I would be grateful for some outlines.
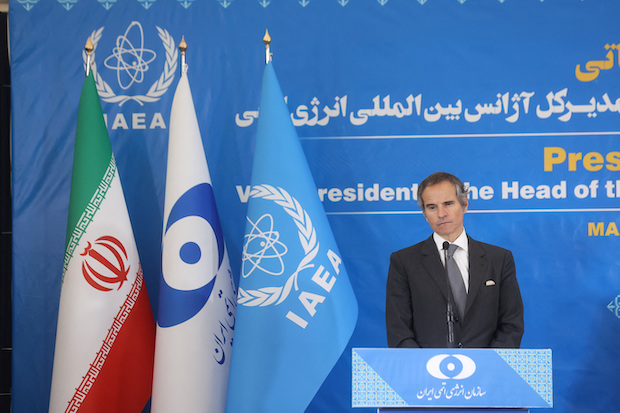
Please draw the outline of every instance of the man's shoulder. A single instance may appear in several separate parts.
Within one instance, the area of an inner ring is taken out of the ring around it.
[[[470,249],[472,248],[476,249],[477,248],[483,251],[494,255],[498,254],[500,255],[504,255],[508,253],[511,254],[511,252],[509,249],[496,245],[484,242],[479,241],[469,237],[469,241]]]
[[[431,237],[412,245],[393,252],[393,255],[413,255],[418,254],[426,250],[434,245],[434,242]]]

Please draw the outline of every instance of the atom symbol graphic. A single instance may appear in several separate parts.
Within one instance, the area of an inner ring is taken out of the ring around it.
[[[256,269],[262,270],[264,272],[271,275],[281,275],[284,271],[284,264],[282,258],[288,251],[286,245],[279,241],[279,232],[273,230],[273,218],[270,214],[265,214],[258,219],[255,224],[248,218],[251,228],[250,232],[244,237],[245,239],[242,256],[242,274],[245,279]]]
[[[117,37],[116,45],[113,49],[112,54],[105,59],[104,63],[105,67],[116,71],[118,83],[123,90],[127,90],[135,83],[141,83],[144,79],[144,73],[149,70],[149,65],[156,57],[155,52],[144,48],[144,35],[142,27],[139,22],[134,21],[129,26],[124,34]],[[134,27],[138,31],[136,43],[140,46],[136,48],[129,38]]]

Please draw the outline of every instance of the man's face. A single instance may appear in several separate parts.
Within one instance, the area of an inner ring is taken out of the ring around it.
[[[423,214],[431,227],[438,235],[451,242],[456,240],[463,230],[463,218],[468,206],[468,202],[463,207],[457,198],[455,186],[448,181],[444,181],[426,188],[422,194],[423,206],[424,204]]]

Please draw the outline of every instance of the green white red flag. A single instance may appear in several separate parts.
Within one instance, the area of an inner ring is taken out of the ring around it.
[[[151,395],[155,334],[155,327],[132,228],[92,72],[85,79],[79,105],[62,286],[59,309],[49,412],[141,412]]]

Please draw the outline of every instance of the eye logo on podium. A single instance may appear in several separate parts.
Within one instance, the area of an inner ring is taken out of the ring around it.
[[[472,376],[476,369],[476,364],[471,358],[461,354],[456,354],[452,355],[446,354],[441,354],[430,358],[426,365],[426,369],[430,375],[436,378],[444,380],[451,379],[456,380],[460,380],[468,378]]]

